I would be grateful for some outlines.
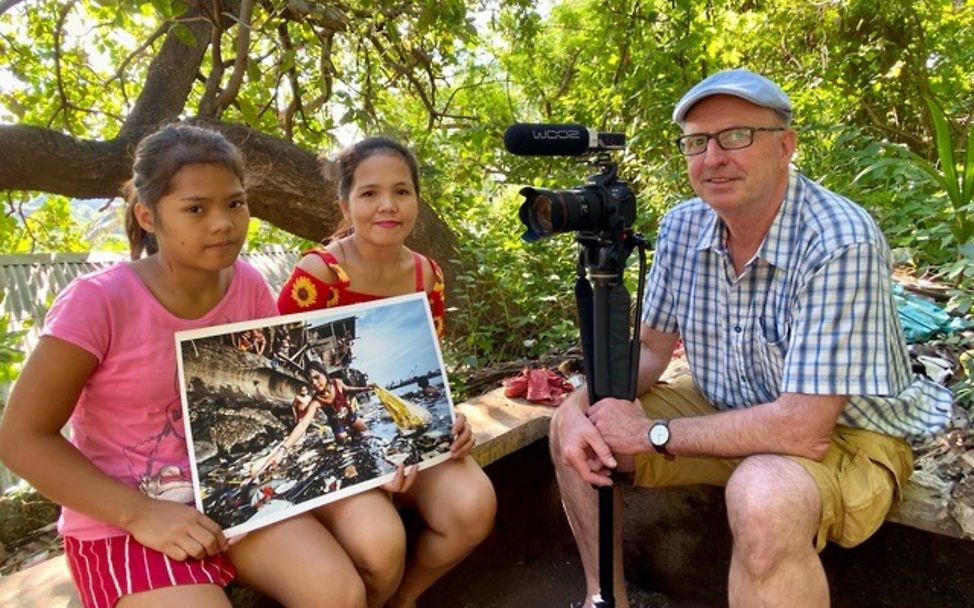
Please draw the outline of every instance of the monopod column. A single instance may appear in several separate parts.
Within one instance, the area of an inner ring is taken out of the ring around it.
[[[628,376],[628,362],[624,357],[621,361],[613,351],[618,351],[618,344],[614,349],[612,341],[619,338],[618,328],[623,327],[623,345],[627,344],[628,327],[629,323],[628,296],[621,282],[620,272],[598,270],[589,268],[589,278],[593,286],[592,303],[592,361],[591,368],[593,379],[590,383],[590,399],[593,404],[604,397],[626,397],[619,390],[620,379]],[[599,594],[592,599],[597,608],[614,608],[614,553],[615,549],[614,518],[614,487],[598,487],[599,518]]]
[[[607,396],[611,384],[610,377],[608,338],[610,334],[609,280],[615,277],[590,272],[590,278],[594,284],[593,305],[593,370],[596,380],[594,388],[595,396],[593,404]],[[594,599],[595,606],[602,608],[615,608],[614,589],[614,508],[613,501],[614,487],[598,487],[599,519],[599,574],[600,592]]]
[[[609,397],[633,400],[636,392],[636,373],[638,366],[638,325],[631,322],[630,297],[622,279],[626,260],[636,245],[640,247],[640,300],[642,296],[642,283],[645,273],[645,244],[640,236],[627,231],[605,238],[579,235],[580,244],[579,279],[576,284],[576,298],[578,302],[580,325],[590,403]],[[615,504],[613,487],[599,487],[598,491],[599,517],[599,593],[592,600],[597,608],[615,608],[614,587],[615,549],[614,518]],[[635,319],[639,318],[640,305],[637,301]]]

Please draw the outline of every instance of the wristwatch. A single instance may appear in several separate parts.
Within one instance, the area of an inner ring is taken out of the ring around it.
[[[669,455],[666,446],[670,440],[671,436],[668,424],[669,420],[662,419],[655,422],[649,429],[647,433],[648,440],[656,452],[665,455]]]

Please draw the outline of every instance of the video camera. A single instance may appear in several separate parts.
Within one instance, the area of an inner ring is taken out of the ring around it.
[[[575,231],[579,250],[575,291],[589,400],[592,405],[606,396],[633,400],[636,392],[639,349],[639,323],[646,266],[646,242],[631,230],[636,216],[636,198],[627,183],[618,178],[618,169],[609,152],[625,148],[625,138],[623,134],[603,133],[573,124],[515,124],[507,129],[504,136],[505,147],[513,154],[532,156],[577,156],[593,154],[601,171],[581,186],[563,191],[526,187],[519,191],[526,198],[519,211],[520,220],[528,227],[521,239],[531,242],[562,232]],[[599,487],[599,574],[600,592],[593,597],[593,605],[599,608],[614,608],[613,586],[613,496],[611,487]],[[639,288],[634,312],[630,308],[630,298],[623,281],[626,260],[635,247],[639,249]]]
[[[604,133],[575,124],[527,124],[519,123],[507,128],[504,137],[505,148],[513,154],[527,156],[569,156],[596,155],[595,162],[601,169],[600,173],[590,176],[585,185],[563,190],[524,187],[518,192],[526,198],[519,211],[519,217],[527,229],[521,237],[529,243],[558,233],[574,231],[586,233],[620,233],[629,229],[636,219],[636,198],[628,184],[618,178],[618,164],[612,161],[609,151],[625,149],[625,135],[617,133]]]

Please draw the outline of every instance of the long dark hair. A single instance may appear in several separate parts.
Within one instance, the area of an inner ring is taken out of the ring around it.
[[[311,380],[311,372],[316,371],[329,380],[331,379],[330,375],[321,362],[316,360],[309,360],[306,365],[304,374],[309,383]]]
[[[218,164],[229,170],[244,184],[244,160],[240,151],[219,132],[187,124],[170,124],[147,136],[140,141],[135,152],[132,177],[122,188],[127,201],[125,227],[130,246],[131,260],[139,259],[144,252],[150,255],[158,252],[158,246],[152,234],[146,232],[138,222],[135,215],[135,203],[142,203],[157,217],[157,202],[168,193],[172,178],[183,166],[199,164]]]
[[[336,179],[337,184],[338,201],[348,201],[352,187],[355,171],[362,162],[371,157],[378,154],[397,155],[403,159],[409,168],[411,175],[414,191],[418,200],[420,193],[418,161],[412,151],[402,144],[390,138],[381,136],[367,138],[345,148],[338,154],[333,163],[322,163],[322,172],[326,179]],[[329,240],[341,238],[352,233],[352,224],[350,219],[344,218]],[[334,168],[337,163],[337,177]]]

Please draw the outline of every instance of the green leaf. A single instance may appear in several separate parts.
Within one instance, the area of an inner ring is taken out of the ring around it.
[[[252,58],[248,58],[246,68],[248,79],[252,82],[259,82],[261,77],[261,71],[260,66],[258,62]]]
[[[956,168],[956,163],[950,133],[950,127],[944,114],[934,99],[926,96],[925,100],[930,110],[931,117],[935,130],[935,143],[941,170],[944,178],[942,183],[956,211],[961,205],[961,196]]]
[[[173,7],[170,0],[151,0],[151,3],[159,14],[166,19],[172,19],[174,16]]]
[[[903,166],[903,160],[898,158],[883,158],[871,164],[861,171],[853,178],[852,183],[857,183],[867,175],[885,167],[894,166]]]
[[[186,46],[192,47],[196,47],[197,42],[191,31],[184,25],[180,23],[176,23],[169,31]]]
[[[966,145],[966,150],[962,181],[962,200],[969,202],[974,198],[974,123],[968,126],[968,135]]]

